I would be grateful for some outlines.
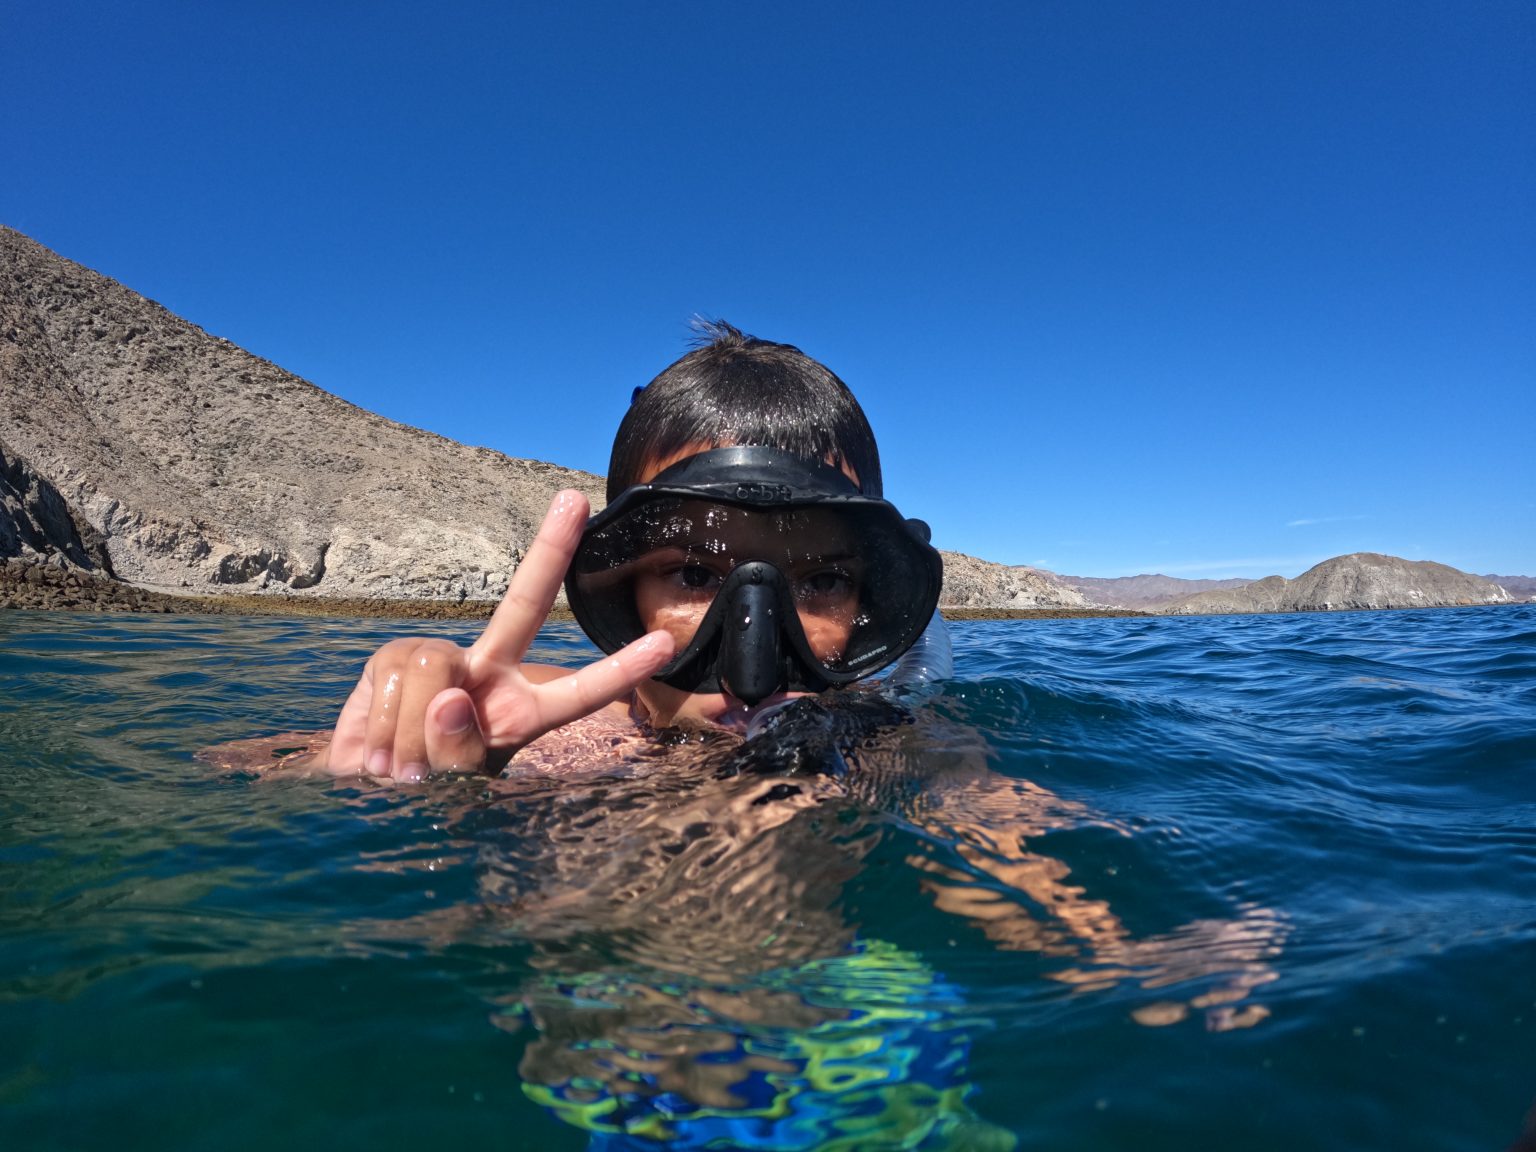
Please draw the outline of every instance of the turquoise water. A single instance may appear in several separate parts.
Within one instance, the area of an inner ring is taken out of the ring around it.
[[[0,614],[0,1149],[232,1149],[292,1146],[599,1148],[1497,1149],[1512,1146],[1536,1097],[1536,607],[1390,613],[955,624],[957,679],[876,731],[811,727],[799,776],[763,778],[735,746],[683,747],[558,786],[542,780],[502,789],[462,778],[399,789],[214,769],[193,754],[230,738],[327,725],[367,651],[409,626],[351,621]],[[570,625],[544,631],[535,658],[571,663],[591,652]]]

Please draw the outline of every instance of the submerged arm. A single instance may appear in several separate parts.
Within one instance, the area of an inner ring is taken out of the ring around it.
[[[934,793],[912,814],[914,824],[937,843],[949,845],[955,859],[943,863],[932,854],[908,856],[908,862],[924,874],[922,884],[940,910],[965,918],[1002,949],[1078,958],[1078,963],[1052,973],[1052,978],[1086,990],[1104,989],[1129,980],[1151,990],[1216,975],[1224,979],[1186,1001],[1160,1001],[1137,1009],[1132,1016],[1147,1025],[1174,1023],[1194,1008],[1206,1011],[1207,1027],[1222,1029],[1252,1025],[1269,1014],[1261,1005],[1233,1008],[1252,988],[1276,978],[1267,959],[1277,954],[1286,931],[1284,921],[1272,910],[1248,905],[1234,918],[1197,919],[1165,933],[1137,938],[1104,900],[1091,897],[1083,886],[1067,882],[1071,870],[1063,861],[1028,850],[1027,843],[1047,831],[1087,823],[1087,811],[1034,786],[988,773],[953,789]]]

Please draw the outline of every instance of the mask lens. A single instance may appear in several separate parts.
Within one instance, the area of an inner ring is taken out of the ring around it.
[[[816,691],[862,678],[888,665],[908,649],[927,626],[939,597],[943,561],[927,541],[926,526],[903,518],[889,502],[862,494],[846,475],[829,465],[766,446],[733,446],[707,450],[672,464],[645,483],[627,489],[590,522],[565,579],[570,606],[586,634],[605,652],[614,652],[652,629],[670,632],[679,652],[655,679],[687,691],[715,691],[735,678],[743,692],[755,693],[771,682],[791,691]]]
[[[575,575],[576,590],[589,604],[601,601],[613,617],[627,617],[624,631],[638,635],[655,628],[670,632],[680,649],[691,641],[727,576],[747,560],[763,560],[778,569],[787,580],[809,647],[817,659],[833,667],[842,661],[860,610],[863,561],[842,514],[827,508],[751,509],[668,497],[649,502],[586,538]]]

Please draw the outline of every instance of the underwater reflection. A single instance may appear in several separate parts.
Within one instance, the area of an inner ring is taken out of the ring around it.
[[[601,1137],[595,1147],[705,1147],[838,1148],[929,1147],[1012,1148],[1013,1136],[972,1113],[966,1065],[971,1025],[958,992],[913,954],[881,941],[859,942],[841,954],[762,973],[749,983],[721,985],[683,981],[660,983],[623,971],[594,972],[575,977],[553,976],[524,992],[496,1022],[513,1030],[526,1022],[537,1030],[518,1067],[528,1096],[572,1125]]]
[[[922,954],[864,935],[845,912],[845,895],[882,842],[907,866],[933,909],[967,923],[999,950],[1032,953],[1065,996],[1130,985],[1155,993],[1131,1012],[1144,1025],[1168,1024],[1199,1012],[1212,1030],[1253,1025],[1267,1014],[1249,995],[1268,980],[1287,927],[1274,912],[1250,905],[1153,935],[1134,934],[1109,904],[1072,881],[1067,864],[1029,848],[1049,832],[1090,826],[1129,836],[1074,802],[992,771],[983,735],[875,692],[851,690],[795,701],[756,736],[678,731],[628,741],[601,723],[570,735],[598,767],[572,775],[537,748],[447,817],[455,846],[474,859],[478,904],[391,925],[353,926],[362,936],[396,933],[448,946],[483,932],[518,942],[534,975],[516,987],[491,993],[493,1023],[525,1041],[519,1068],[527,1096],[593,1137],[593,1146],[884,1147],[1013,1147],[1014,1137],[974,1114],[966,1066],[973,1035],[988,1025]]]

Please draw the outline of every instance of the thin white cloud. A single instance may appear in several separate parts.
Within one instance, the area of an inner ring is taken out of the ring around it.
[[[1348,515],[1344,516],[1335,516],[1311,518],[1301,518],[1287,522],[1286,527],[1292,528],[1361,520],[1368,519],[1363,515]]]

